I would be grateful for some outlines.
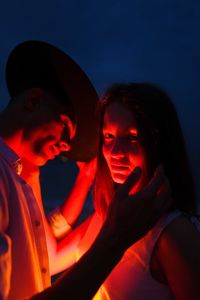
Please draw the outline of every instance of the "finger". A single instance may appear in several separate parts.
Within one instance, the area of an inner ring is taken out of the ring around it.
[[[146,207],[150,209],[154,207],[154,201],[156,201],[156,199],[157,193],[162,192],[164,197],[164,195],[170,197],[171,193],[171,188],[168,179],[165,177],[164,172],[162,166],[159,166],[155,172],[154,176],[151,180],[149,184],[143,189],[136,193],[128,196],[126,199],[127,207],[131,212],[135,205],[137,206],[140,205],[144,207]]]
[[[140,191],[134,195],[140,198],[149,198],[154,196],[160,188],[166,177],[165,177],[163,168],[160,164],[156,170],[153,177],[152,178],[145,188],[144,188]]]
[[[142,171],[140,167],[136,167],[128,177],[124,183],[118,190],[121,194],[122,193],[128,194],[130,191],[135,185],[141,177]]]
[[[169,181],[167,177],[165,177],[165,179],[163,183],[160,188],[159,190],[158,188],[157,195],[160,195],[158,194],[163,193],[169,196],[170,196],[172,191],[171,190],[171,186]]]
[[[159,204],[167,209],[170,208],[173,203],[173,199],[171,195],[171,187],[168,179],[165,179],[165,181],[158,193],[157,192],[156,202],[159,201],[161,202]]]
[[[153,177],[152,178],[146,187],[147,192],[152,192],[154,194],[156,193],[163,183],[166,178],[164,172],[163,166],[161,165],[159,165],[154,173]]]
[[[173,202],[171,195],[171,187],[169,182],[167,178],[166,177],[164,182],[161,186],[158,192],[153,195],[148,194],[144,195],[144,193],[140,193],[138,197],[138,193],[134,195],[130,195],[127,199],[128,200],[126,204],[128,211],[133,212],[131,211],[135,208],[133,207],[139,207],[139,205],[141,206],[144,214],[144,216],[146,212],[147,218],[147,220],[149,216],[156,219],[160,216],[170,208]]]
[[[173,200],[170,194],[169,195],[169,190],[165,189],[164,189],[154,198],[153,198],[151,207],[149,208],[149,212],[151,209],[152,213],[148,215],[152,216],[151,217],[150,220],[150,224],[153,226],[160,217],[169,210],[173,203]]]

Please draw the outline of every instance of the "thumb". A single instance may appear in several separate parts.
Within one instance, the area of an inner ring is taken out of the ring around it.
[[[140,167],[136,167],[128,177],[124,183],[118,190],[120,190],[120,193],[128,194],[131,190],[134,187],[141,177],[142,171]]]

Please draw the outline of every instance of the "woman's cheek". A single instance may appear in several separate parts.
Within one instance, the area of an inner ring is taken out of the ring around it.
[[[102,152],[104,157],[106,161],[107,162],[109,155],[110,152],[109,147],[110,146],[106,145],[103,144],[102,148]]]

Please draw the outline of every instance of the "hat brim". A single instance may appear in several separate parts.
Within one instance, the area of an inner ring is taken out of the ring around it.
[[[48,43],[40,41],[25,41],[17,46],[11,53],[8,59],[6,67],[6,80],[9,93],[13,97],[26,89],[33,87],[52,87],[52,85],[62,89],[73,105],[77,118],[77,129],[76,134],[71,143],[71,148],[69,152],[62,154],[69,159],[79,161],[89,161],[96,155],[97,149],[97,144],[96,140],[97,134],[97,120],[95,113],[98,101],[98,96],[92,84],[87,76],[74,60],[67,55],[63,51]]]

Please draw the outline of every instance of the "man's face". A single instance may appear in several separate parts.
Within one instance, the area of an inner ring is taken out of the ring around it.
[[[24,134],[24,149],[23,157],[30,161],[34,164],[38,166],[42,166],[49,160],[53,159],[62,152],[70,150],[70,140],[74,137],[76,129],[74,125],[65,111],[67,109],[53,99],[50,99],[53,101],[49,101],[48,105],[44,105],[40,107],[35,111],[31,117]]]

